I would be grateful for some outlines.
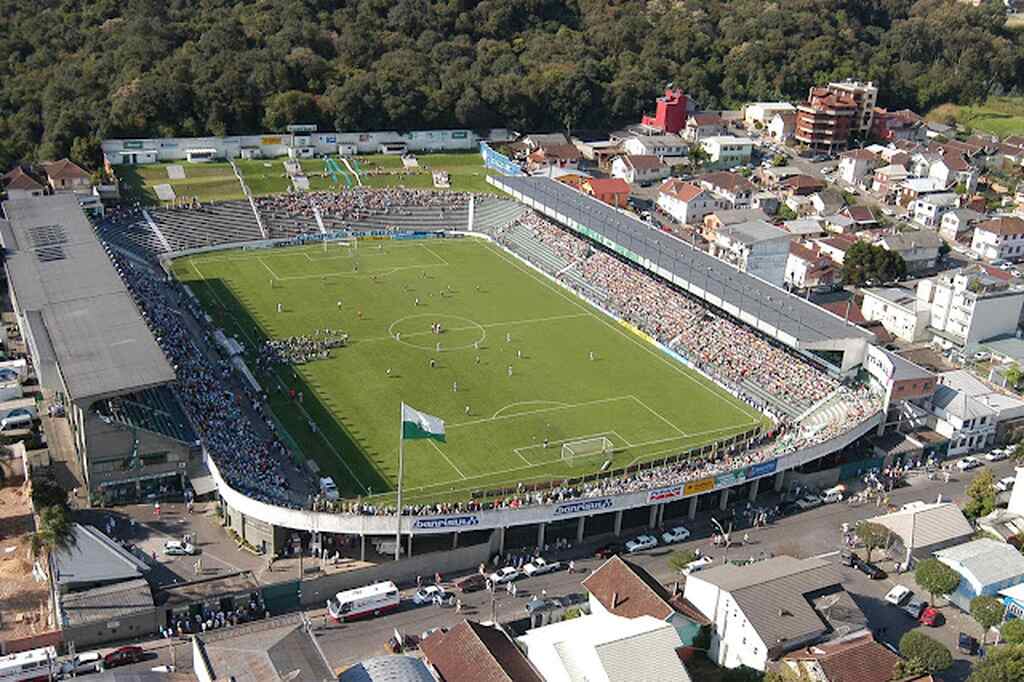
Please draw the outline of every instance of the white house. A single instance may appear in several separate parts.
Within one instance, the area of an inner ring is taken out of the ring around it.
[[[628,154],[614,158],[612,163],[611,172],[612,177],[620,178],[632,184],[648,184],[662,179],[668,176],[670,169],[658,156],[650,155],[638,155]]]
[[[838,173],[840,178],[849,185],[859,186],[870,171],[880,164],[878,156],[866,149],[857,149],[841,154],[838,166]]]
[[[999,260],[1011,260],[1016,261],[1024,258],[1024,220],[1016,216],[1000,216],[987,221],[976,223],[971,248],[982,258],[990,261]]]
[[[788,102],[758,102],[749,104],[744,109],[744,123],[749,128],[765,127],[777,115],[781,114],[795,117],[796,113],[796,107]]]
[[[989,447],[995,443],[996,433],[996,414],[993,409],[962,391],[941,384],[937,387],[932,400],[933,412],[937,418],[935,431],[949,439],[948,456],[957,456]]]
[[[790,249],[790,244],[794,237],[785,231],[761,219],[747,222],[724,226],[718,229],[710,246],[710,254],[734,265],[740,270],[759,277],[779,287],[783,286]]]
[[[1024,556],[1012,545],[988,537],[944,549],[934,553],[937,559],[957,572],[961,577],[959,585],[948,597],[949,601],[964,611],[969,613],[971,600],[980,596],[997,597],[999,591],[1024,583]]]
[[[930,309],[928,305],[919,302],[913,291],[897,287],[882,287],[863,290],[862,314],[866,320],[879,321],[890,334],[909,343],[927,339]]]
[[[1012,334],[1016,332],[1024,299],[1024,290],[1004,280],[996,278],[981,268],[964,268],[951,273],[943,273],[935,277],[918,281],[917,295],[920,300],[930,306],[930,328],[934,336],[960,347],[975,347],[981,342],[999,335]]]
[[[798,289],[802,289],[830,284],[836,279],[836,269],[831,259],[816,250],[794,241],[790,245],[790,251],[787,259],[784,279],[787,284]]]
[[[965,208],[959,208],[948,211],[943,215],[940,223],[939,232],[940,236],[949,241],[956,241],[972,229],[979,222],[985,219],[984,215],[973,210]]]
[[[752,151],[753,143],[752,139],[725,135],[708,137],[700,141],[701,148],[707,153],[710,165],[715,168],[728,168],[749,163]]]
[[[706,138],[714,136],[724,135],[727,129],[723,120],[718,114],[710,113],[693,113],[688,118],[682,135],[689,143],[696,143]]]
[[[749,180],[739,174],[722,171],[708,174],[695,179],[701,187],[719,196],[721,200],[727,203],[729,208],[739,209],[750,207],[754,187]]]
[[[821,559],[798,559],[788,556],[779,556],[744,566],[720,564],[692,574],[686,580],[684,596],[712,623],[712,634],[708,657],[722,667],[733,668],[744,666],[764,671],[768,663],[795,649],[823,640],[833,631],[851,632],[863,629],[867,619],[843,588],[840,577],[828,561]]]
[[[45,187],[21,167],[18,166],[2,176],[2,186],[5,189],[9,199],[17,199],[43,196],[45,192]]]
[[[721,207],[719,201],[714,194],[696,185],[673,178],[665,181],[660,187],[657,201],[657,205],[679,223],[696,225],[701,223],[706,215]]]
[[[768,137],[776,142],[784,143],[792,137],[796,128],[796,114],[792,112],[787,113],[778,113],[773,116],[767,127]]]
[[[943,215],[947,212],[953,210],[958,206],[959,194],[951,193],[936,193],[921,195],[908,206],[913,221],[920,225],[933,228],[938,227]]]
[[[623,140],[622,145],[628,154],[637,155],[652,155],[660,157],[683,156],[688,155],[688,146],[683,139],[675,135],[642,135],[636,134]]]

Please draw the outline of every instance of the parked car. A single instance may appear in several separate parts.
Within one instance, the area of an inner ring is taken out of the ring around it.
[[[840,502],[844,499],[845,485],[838,485],[823,491],[821,497],[822,503],[829,504]]]
[[[627,542],[625,546],[627,552],[630,553],[651,549],[657,546],[658,543],[656,537],[649,535],[641,535],[636,538]]]
[[[701,556],[683,567],[682,572],[683,574],[688,576],[693,573],[701,571],[713,562],[712,558],[708,556]]]
[[[517,580],[521,575],[520,570],[510,566],[509,567],[505,567],[491,574],[490,577],[491,582],[496,585],[503,584]]]
[[[912,596],[906,603],[901,606],[902,610],[915,620],[919,619],[924,611],[930,605],[925,601]]]
[[[435,585],[428,585],[419,589],[413,596],[413,602],[417,605],[421,605],[434,603],[439,600],[443,603],[449,602],[452,598],[450,594],[445,591],[442,587]]]
[[[1008,450],[1001,448],[997,448],[985,454],[984,459],[990,462],[997,462],[1006,460],[1009,456]]]
[[[130,645],[123,646],[108,653],[103,657],[103,664],[104,668],[108,669],[138,662],[144,659],[146,655],[145,651],[141,646]]]
[[[596,548],[594,556],[597,558],[605,559],[623,553],[624,548],[622,544],[617,542],[611,542]]]
[[[1016,478],[1013,476],[1009,476],[1003,478],[996,482],[995,487],[997,491],[1002,492],[1008,492],[1012,490],[1015,484]]]
[[[943,617],[938,610],[931,606],[926,606],[917,618],[919,623],[928,627],[937,627],[943,623]]]
[[[527,615],[531,617],[537,613],[554,609],[559,607],[558,603],[555,599],[547,598],[541,598],[534,596],[526,602],[525,609]]]
[[[858,557],[854,557],[854,562],[853,566],[873,580],[878,580],[886,578],[887,576],[886,572],[877,566],[867,561],[863,560]]]
[[[194,555],[198,553],[197,549],[192,543],[175,540],[169,540],[164,543],[164,554],[169,555]]]
[[[527,577],[544,574],[559,570],[562,568],[561,562],[549,562],[539,556],[532,561],[523,566],[522,571]]]
[[[689,538],[691,534],[689,530],[682,526],[677,526],[663,533],[661,537],[663,544],[671,544],[685,541]]]
[[[62,675],[67,676],[72,674],[76,675],[94,672],[100,672],[103,667],[103,659],[99,652],[86,652],[77,655],[63,662],[60,669]]]
[[[971,636],[966,633],[960,632],[958,636],[958,643],[957,647],[959,652],[969,655],[976,655],[979,650],[979,643],[977,639]]]
[[[970,456],[966,456],[959,460],[956,465],[960,471],[968,471],[983,465],[976,457]]]
[[[455,581],[454,586],[461,592],[466,593],[473,592],[485,589],[486,585],[486,576],[476,573],[464,577]]]
[[[795,501],[796,506],[801,510],[807,510],[815,508],[823,504],[823,500],[819,495],[813,494],[807,494]]]
[[[913,596],[913,592],[905,586],[901,585],[895,585],[888,591],[884,597],[884,600],[889,603],[896,606],[900,606],[907,601]]]

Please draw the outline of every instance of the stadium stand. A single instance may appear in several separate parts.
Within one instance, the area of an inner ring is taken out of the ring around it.
[[[111,211],[95,226],[98,236],[106,243],[126,250],[147,259],[154,259],[161,253],[166,251],[164,244],[152,229],[140,210],[134,210]]]
[[[224,243],[260,240],[263,236],[247,201],[228,201],[208,204],[197,208],[179,209],[152,209],[150,215],[168,241],[173,251]]]
[[[93,407],[104,417],[127,426],[155,432],[185,443],[191,444],[196,441],[196,436],[178,402],[176,397],[169,387],[163,386],[115,397],[98,403]]]

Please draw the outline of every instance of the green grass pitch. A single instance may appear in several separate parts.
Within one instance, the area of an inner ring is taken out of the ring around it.
[[[400,402],[445,419],[447,442],[417,441],[406,442],[405,487],[410,504],[465,497],[473,491],[596,473],[609,455],[600,454],[567,462],[561,458],[561,443],[603,435],[615,445],[611,468],[664,457],[751,429],[764,420],[757,412],[505,252],[481,239],[465,238],[321,245],[243,252],[215,252],[176,260],[173,271],[199,298],[216,322],[252,348],[257,336],[283,337],[310,334],[322,327],[348,331],[350,346],[333,351],[331,359],[277,369],[276,378],[262,377],[276,415],[303,452],[333,477],[345,495],[390,499],[397,479]],[[303,393],[301,404],[288,398],[287,391],[268,388],[277,381]],[[433,322],[441,322],[443,334],[431,333]]]

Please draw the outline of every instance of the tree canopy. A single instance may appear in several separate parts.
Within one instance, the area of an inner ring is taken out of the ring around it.
[[[936,595],[947,596],[955,590],[959,584],[961,579],[958,573],[935,558],[930,558],[919,562],[915,570],[915,582],[930,593],[933,603]]]
[[[899,642],[899,651],[908,661],[914,669],[929,673],[934,673],[945,669],[952,665],[952,654],[945,645],[917,630],[911,630],[903,635]]]
[[[870,281],[875,285],[892,282],[906,275],[907,270],[905,261],[898,253],[890,251],[880,246],[857,240],[848,250],[843,261],[843,280],[845,284],[862,285]]]
[[[812,84],[849,77],[874,80],[880,88],[879,105],[923,111],[945,102],[968,104],[1024,86],[1024,36],[1007,28],[998,2],[979,8],[946,0],[684,0],[669,2],[637,0],[411,0],[205,1],[108,0],[17,3],[6,0],[0,50],[0,165],[75,153],[83,163],[96,162],[98,138],[253,133],[296,121],[345,130],[507,126],[519,130],[606,127],[636,120],[669,81],[684,89],[705,109],[731,108],[748,101],[804,98]]]
[[[995,508],[997,493],[995,486],[995,480],[992,472],[986,469],[978,474],[972,479],[965,492],[966,498],[962,506],[963,514],[972,520],[990,514]]]
[[[990,650],[986,657],[975,663],[968,682],[1013,682],[1024,679],[1024,645],[1015,644],[1013,645],[996,647]]]

